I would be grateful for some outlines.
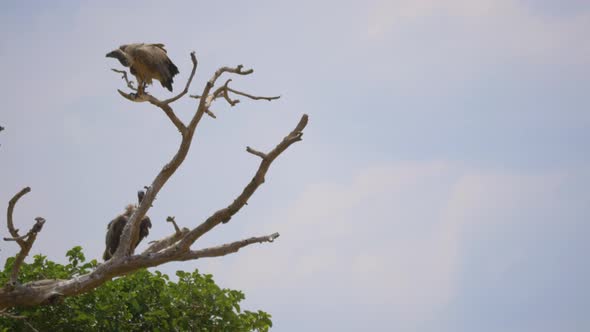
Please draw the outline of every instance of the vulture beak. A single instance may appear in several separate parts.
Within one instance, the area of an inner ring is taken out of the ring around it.
[[[117,50],[111,51],[112,52],[106,54],[106,57],[116,58],[121,64],[122,65],[126,67],[129,67],[129,62],[122,51],[118,49]]]

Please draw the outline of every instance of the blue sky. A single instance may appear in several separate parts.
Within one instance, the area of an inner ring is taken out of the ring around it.
[[[60,261],[71,246],[82,245],[90,258],[101,256],[106,223],[134,198],[136,190],[149,183],[176,149],[179,138],[165,116],[148,105],[128,103],[115,93],[124,83],[108,69],[119,65],[103,55],[121,44],[135,42],[163,42],[180,70],[175,87],[177,92],[190,71],[190,51],[196,51],[200,65],[191,93],[197,92],[218,66],[243,64],[256,70],[253,76],[236,78],[233,86],[253,93],[283,96],[276,103],[244,101],[233,109],[220,103],[214,107],[219,119],[204,119],[189,157],[161,193],[149,214],[154,222],[151,240],[171,233],[165,217],[173,214],[182,227],[194,225],[235,198],[255,171],[258,160],[244,151],[246,145],[267,151],[293,127],[303,112],[311,116],[303,142],[293,146],[272,167],[265,183],[239,215],[195,244],[195,248],[278,231],[282,235],[274,244],[249,247],[232,256],[161,266],[163,272],[196,269],[213,274],[220,285],[245,291],[247,308],[268,310],[274,317],[275,331],[584,331],[589,329],[590,267],[585,257],[590,231],[590,154],[587,147],[590,133],[590,40],[590,5],[586,1],[478,0],[379,0],[375,1],[272,2],[262,1],[212,4],[208,2],[42,2],[6,1],[0,10],[1,110],[0,159],[2,163],[0,200],[5,202],[25,185],[34,188],[18,205],[15,217],[24,230],[38,214],[49,220],[32,251]],[[175,108],[180,117],[187,119],[196,105],[190,99]],[[1,260],[17,250],[12,244],[2,243]],[[170,94],[155,84],[149,91],[163,99]]]

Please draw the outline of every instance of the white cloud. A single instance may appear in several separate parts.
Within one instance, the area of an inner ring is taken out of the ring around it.
[[[555,195],[566,177],[558,173],[531,174],[470,169],[461,165],[438,162],[410,162],[368,168],[356,175],[349,183],[312,185],[289,207],[277,210],[267,223],[267,232],[279,231],[282,235],[277,242],[259,249],[246,249],[229,262],[213,263],[205,268],[224,284],[244,290],[248,294],[268,294],[264,301],[266,307],[283,321],[293,318],[281,315],[285,310],[284,298],[294,299],[289,305],[308,306],[308,310],[320,310],[323,306],[333,307],[332,312],[352,311],[356,314],[343,320],[358,323],[381,310],[388,317],[396,317],[396,324],[413,330],[424,321],[433,321],[456,300],[468,249],[465,245],[474,239],[488,240],[484,232],[496,229],[517,229],[523,225],[533,223],[540,204],[562,204]],[[488,262],[482,262],[492,278],[500,280],[511,267],[525,259],[525,253],[500,247]],[[307,303],[311,297],[319,303]],[[272,301],[275,297],[279,298],[273,307]],[[489,241],[502,240],[491,237]]]
[[[442,56],[446,52],[451,52],[462,62],[475,58],[493,61],[512,59],[524,59],[528,62],[543,63],[565,62],[570,63],[587,63],[590,50],[590,44],[584,36],[590,27],[590,11],[583,11],[576,15],[559,16],[544,15],[521,1],[511,0],[480,0],[476,1],[458,0],[445,1],[425,0],[419,1],[403,0],[379,1],[370,14],[367,30],[368,37],[377,40],[387,40],[393,43],[392,47],[399,50],[424,43],[430,48],[430,52]]]

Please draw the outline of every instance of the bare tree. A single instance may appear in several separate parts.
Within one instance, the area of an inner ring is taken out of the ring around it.
[[[274,100],[280,97],[265,97],[252,95],[235,89],[229,86],[231,79],[214,89],[218,80],[223,74],[246,75],[253,73],[252,69],[246,70],[241,66],[219,68],[205,85],[199,95],[189,96],[198,100],[195,113],[187,124],[182,122],[176,115],[171,105],[187,94],[197,68],[197,60],[193,51],[191,58],[193,67],[183,91],[170,99],[160,100],[146,93],[137,96],[118,90],[122,97],[134,102],[148,102],[162,110],[180,133],[182,140],[175,155],[161,170],[147,189],[144,198],[130,218],[123,231],[118,248],[111,259],[99,265],[90,273],[67,280],[40,280],[21,284],[18,280],[19,269],[32,246],[45,221],[43,217],[37,217],[34,226],[25,235],[20,235],[13,222],[13,211],[19,199],[30,191],[29,187],[23,189],[10,200],[7,211],[7,226],[11,236],[3,240],[15,242],[21,247],[14,264],[9,282],[0,289],[0,311],[15,306],[30,306],[54,303],[66,297],[88,292],[114,277],[121,276],[142,268],[152,267],[173,261],[182,261],[221,256],[236,252],[241,248],[256,243],[272,242],[278,237],[278,233],[248,238],[214,247],[192,249],[193,244],[202,236],[221,223],[227,223],[243,207],[258,188],[265,180],[265,175],[274,160],[292,144],[301,140],[309,117],[304,114],[293,130],[289,133],[271,150],[265,153],[247,146],[246,151],[262,159],[253,177],[240,194],[227,206],[218,210],[194,228],[178,228],[172,217],[168,219],[175,225],[175,233],[154,242],[142,253],[135,253],[133,244],[138,237],[140,222],[150,208],[157,194],[183,162],[188,153],[197,127],[205,114],[215,118],[211,105],[218,100],[224,100],[233,106],[239,102],[234,96],[240,96],[255,100]],[[129,88],[135,91],[133,83],[128,80],[126,72],[112,69],[122,74]]]

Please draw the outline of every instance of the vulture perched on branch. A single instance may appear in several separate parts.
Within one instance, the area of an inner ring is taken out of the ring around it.
[[[106,57],[116,58],[124,66],[130,68],[130,73],[136,77],[138,86],[137,91],[137,96],[143,95],[146,84],[152,84],[153,79],[160,81],[161,85],[172,92],[173,77],[180,72],[174,63],[169,59],[163,44],[151,44],[137,43],[133,44],[123,45],[107,54]]]
[[[104,261],[108,261],[117,250],[122,232],[129,219],[137,207],[131,204],[127,205],[124,213],[118,216],[108,224],[107,228],[106,243],[106,248],[103,255]],[[140,223],[139,237],[134,244],[135,249],[141,241],[149,234],[149,229],[152,225],[149,216],[144,216]],[[142,191],[138,191],[138,201],[141,202],[145,193]]]

